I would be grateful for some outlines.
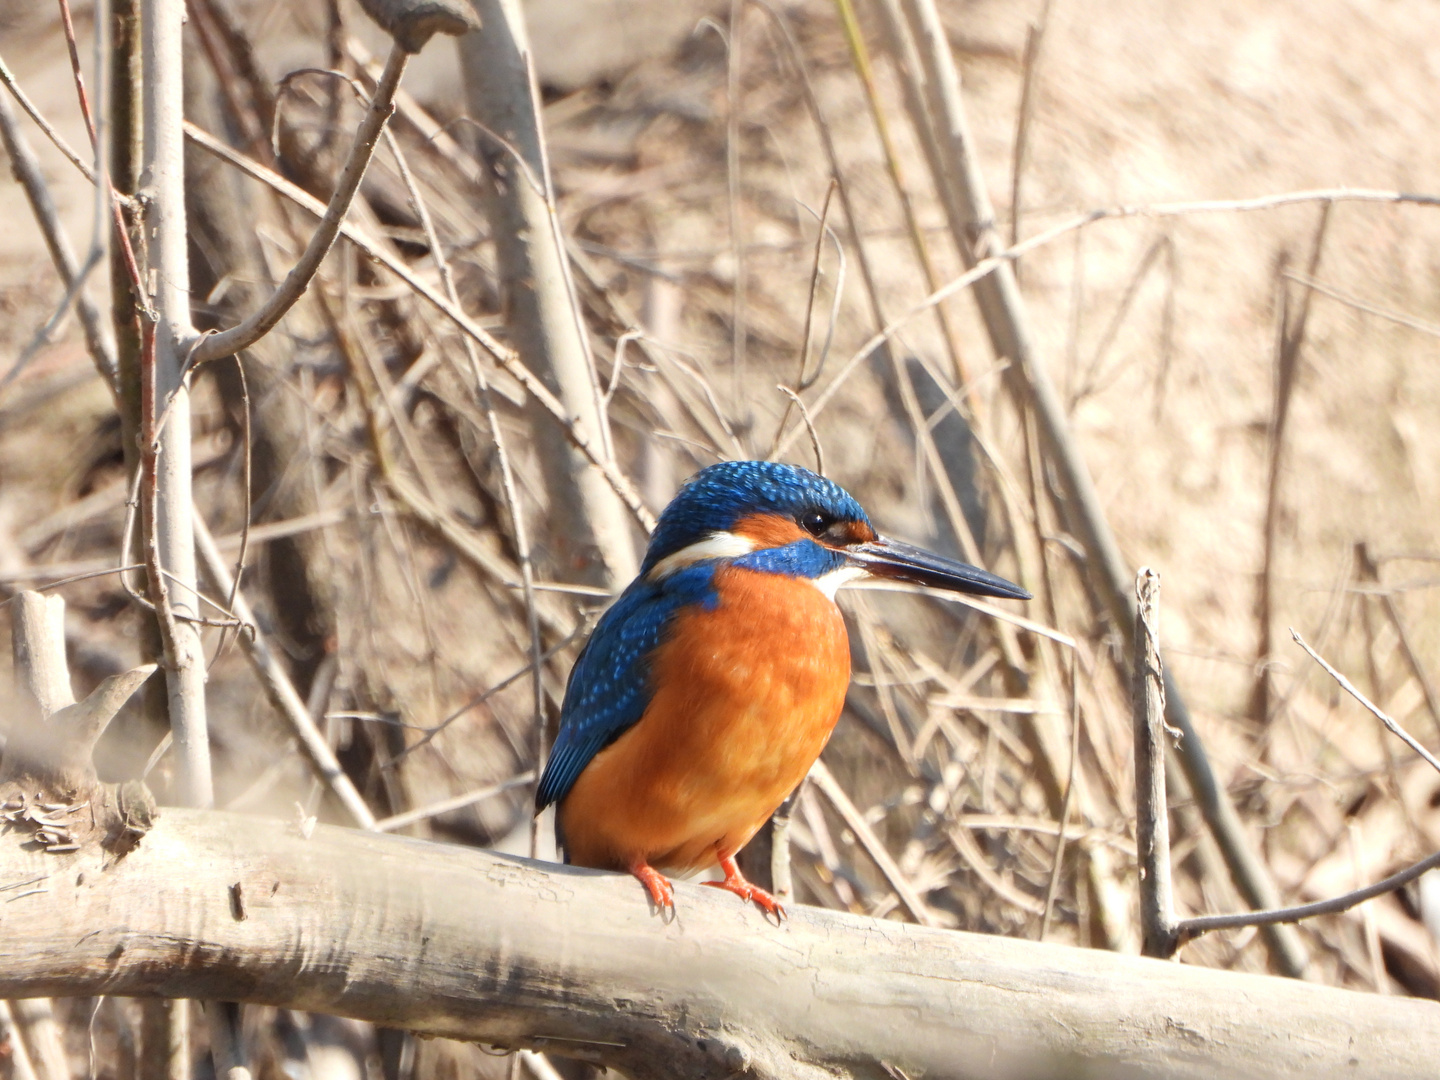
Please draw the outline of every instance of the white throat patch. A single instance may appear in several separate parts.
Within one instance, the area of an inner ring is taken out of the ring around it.
[[[838,589],[849,582],[868,576],[864,569],[854,566],[843,566],[818,577],[807,580],[827,598],[833,602]]]
[[[755,551],[755,543],[748,538],[726,531],[718,531],[665,557],[656,563],[646,576],[649,581],[659,581],[683,568],[708,559],[740,557]]]

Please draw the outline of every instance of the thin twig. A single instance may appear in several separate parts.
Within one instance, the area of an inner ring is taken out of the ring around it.
[[[377,821],[337,759],[264,635],[258,632],[251,635],[239,634],[241,646],[276,709],[290,728],[313,771],[330,789],[358,827],[373,830]],[[258,625],[243,593],[230,577],[229,570],[197,506],[194,510],[196,551],[216,589],[233,597],[234,610],[239,619],[253,626]]]
[[[1011,167],[1011,213],[1009,242],[1012,247],[1018,242],[1022,208],[1022,182],[1029,155],[1029,137],[1034,101],[1034,89],[1041,50],[1047,26],[1051,0],[1044,0],[1038,18],[1028,25],[1022,61],[1022,85]]]
[[[375,824],[375,831],[382,832],[394,831],[415,823],[468,807],[516,788],[530,785],[535,781],[536,773],[531,769],[500,783],[494,784],[460,795],[428,804],[418,808],[378,820]]]
[[[1289,271],[1284,271],[1284,277],[1356,310],[1372,315],[1431,336],[1440,337],[1440,324],[1430,323],[1406,314],[1378,306],[1337,289],[1318,280]]]
[[[808,411],[803,401],[796,392],[783,384],[778,384],[777,389],[788,398],[793,406],[798,408],[804,425],[809,435],[816,460],[816,472],[822,476],[826,475],[825,460],[820,440]]]
[[[1070,756],[1064,796],[1056,828],[1056,845],[1044,903],[1044,909],[1038,939],[1042,941],[1047,937],[1058,889],[1067,841],[1066,829],[1075,792],[1076,775],[1080,750],[1080,726],[1081,716],[1079,700],[1078,663],[1079,650],[1071,649],[1071,710],[1070,719],[1071,731]]]
[[[80,171],[87,181],[93,185],[98,183],[97,176],[91,166],[85,163],[43,115],[19,86],[13,75],[2,59],[0,59],[0,79],[21,107],[65,158]]]
[[[59,0],[58,6],[80,107],[92,148],[97,142],[97,133],[84,81],[83,74],[74,27],[68,0]]]
[[[505,677],[455,710],[438,723],[427,729],[423,736],[394,755],[386,767],[392,767],[427,744],[465,714],[487,702],[497,694],[533,672],[534,664],[528,662],[525,666]],[[562,652],[581,636],[588,624],[583,619],[578,626],[542,655],[542,662],[547,662]]]
[[[857,840],[884,876],[912,917],[922,925],[931,926],[936,925],[934,917],[914,887],[825,764],[817,760],[808,773],[815,785],[837,811]]]
[[[99,312],[83,290],[83,280],[99,256],[92,253],[81,268],[60,222],[56,207],[34,151],[19,130],[17,120],[8,98],[0,96],[0,136],[3,140],[13,174],[24,190],[61,280],[67,291],[64,307],[73,299],[92,358],[108,386],[114,388],[117,368],[115,342],[107,334]],[[6,382],[13,378],[13,374],[6,374]]]
[[[802,392],[814,383],[823,369],[825,356],[829,345],[829,334],[814,374],[807,378],[806,373],[812,334],[815,302],[821,275],[821,261],[825,239],[829,233],[829,213],[837,185],[833,176],[827,187],[820,214],[806,307],[806,315],[799,353],[795,388],[797,392]],[[837,281],[835,292],[838,297],[843,279],[843,272]],[[837,251],[843,269],[843,248],[837,243]],[[833,334],[833,318],[830,333]],[[785,425],[782,417],[781,430]]]
[[[200,364],[233,354],[250,346],[271,330],[304,293],[342,229],[344,218],[358,189],[383,128],[393,109],[392,101],[410,54],[398,44],[394,44],[364,118],[357,130],[352,147],[333,194],[303,254],[281,284],[257,310],[236,326],[205,338],[194,350],[191,363]]]
[[[1303,905],[1255,912],[1204,916],[1181,920],[1175,928],[1181,942],[1190,940],[1210,931],[1297,922],[1302,919],[1323,915],[1341,913],[1378,896],[1395,891],[1426,873],[1440,867],[1440,851],[1370,886],[1330,899]]]
[[[1290,630],[1293,639],[1347,692],[1378,719],[1393,734],[1399,738],[1434,769],[1440,772],[1440,761],[1396,721],[1372,702],[1342,674],[1331,665],[1313,649],[1292,626]]]
[[[1382,590],[1379,594],[1381,605],[1397,636],[1403,656],[1413,675],[1419,683],[1434,725],[1440,733],[1440,695],[1417,651],[1394,598],[1390,591]],[[1379,585],[1379,565],[1370,553],[1368,545],[1363,541],[1356,544],[1356,554],[1363,576]]]

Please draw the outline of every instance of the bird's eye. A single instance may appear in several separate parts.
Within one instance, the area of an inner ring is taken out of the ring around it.
[[[801,527],[814,536],[821,536],[832,522],[828,516],[818,511],[806,511],[801,514],[799,520]]]

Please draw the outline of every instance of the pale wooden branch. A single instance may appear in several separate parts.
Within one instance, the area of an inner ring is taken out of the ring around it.
[[[1172,956],[1177,944],[1171,875],[1168,809],[1165,784],[1165,693],[1159,644],[1159,574],[1145,566],[1136,574],[1137,615],[1134,632],[1134,666],[1132,692],[1137,821],[1136,838],[1140,880],[1140,910],[1143,954],[1163,959]]]
[[[596,449],[610,465],[615,462],[586,329],[571,277],[563,233],[555,206],[536,86],[523,14],[518,0],[474,0],[485,30],[464,36],[460,50],[469,114],[482,129],[477,141],[485,169],[484,199],[492,227],[508,325],[522,360],[596,440]],[[549,497],[549,524],[558,564],[577,574],[577,580],[619,592],[639,570],[623,505],[562,431],[537,422],[533,429]]]
[[[937,930],[798,907],[781,929],[725,896],[681,883],[678,918],[668,924],[653,916],[628,877],[323,826],[306,839],[282,823],[211,812],[167,808],[136,850],[108,868],[89,850],[58,858],[24,850],[11,835],[0,837],[0,884],[40,878],[46,891],[11,900],[0,927],[7,962],[0,972],[0,997],[46,994],[179,994],[328,1012],[439,1035],[580,1057],[637,1077],[769,1077],[1122,1075],[1130,1077],[1430,1077],[1440,1036],[1440,1005],[1067,947]]]
[[[207,806],[213,798],[205,692],[205,663],[199,628],[189,620],[199,616],[191,515],[191,418],[188,386],[183,372],[187,343],[193,335],[190,310],[183,134],[183,9],[165,0],[143,0],[141,24],[144,128],[143,170],[150,183],[144,225],[148,238],[146,275],[153,292],[154,321],[144,327],[141,406],[145,548],[151,598],[159,615],[164,640],[169,722],[173,731],[180,795],[189,805]],[[166,571],[182,585],[171,598],[165,578]]]

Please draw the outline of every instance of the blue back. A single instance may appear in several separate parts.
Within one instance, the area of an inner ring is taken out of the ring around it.
[[[654,583],[638,577],[600,619],[570,673],[561,712],[559,732],[536,793],[537,810],[563,799],[593,756],[639,720],[650,700],[650,656],[662,641],[669,623],[680,609],[696,603],[713,608],[718,599],[713,588],[714,562],[695,564]]]
[[[652,696],[651,659],[679,612],[696,603],[712,611],[719,601],[713,580],[720,560],[709,560],[684,567],[656,582],[644,577],[658,561],[715,532],[726,531],[751,513],[766,512],[792,518],[813,509],[833,517],[869,521],[857,502],[838,485],[799,467],[745,460],[710,466],[691,478],[662,513],[638,577],[603,615],[571,671],[561,712],[559,733],[536,793],[537,810],[564,799],[592,757],[640,720]],[[844,556],[806,538],[777,548],[759,550],[729,561],[736,567],[811,579],[844,565]]]

